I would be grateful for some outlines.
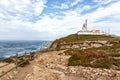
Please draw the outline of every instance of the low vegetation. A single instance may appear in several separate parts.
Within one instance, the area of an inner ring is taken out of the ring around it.
[[[26,55],[22,55],[17,57],[17,62],[19,63],[17,63],[19,67],[23,67],[31,63],[29,61],[35,60],[34,59],[35,52],[31,52],[29,55],[25,54]],[[16,65],[16,56],[12,56],[10,57],[5,59],[1,59],[0,61],[2,62],[11,63],[15,63]],[[19,66],[19,64],[20,64],[20,65]]]
[[[61,43],[67,43],[76,42],[88,40],[88,41],[101,40],[118,40],[119,38],[111,36],[112,35],[83,35],[71,34],[73,35],[69,35],[65,37],[58,39],[53,42],[53,44],[56,43],[60,44]],[[51,46],[52,46],[52,45],[51,44]]]
[[[66,37],[61,38],[56,40],[52,43],[51,48],[55,45],[54,44],[58,45],[61,44],[68,44],[74,42],[74,43],[82,41],[84,42],[85,41],[95,41],[99,40],[103,41],[107,41],[107,43],[104,43],[106,44],[100,47],[94,48],[96,47],[85,49],[81,50],[83,49],[71,48],[73,49],[69,48],[68,47],[67,51],[65,51],[66,56],[67,55],[71,55],[71,57],[69,59],[68,66],[77,66],[79,65],[98,68],[105,68],[110,69],[108,68],[113,68],[113,66],[115,66],[117,70],[118,69],[120,70],[120,44],[119,45],[120,41],[120,38],[116,36],[106,35],[83,35],[71,34],[73,35],[69,35]],[[57,47],[58,49],[58,46]]]
[[[0,61],[5,62],[10,63],[15,61],[11,58],[7,58]]]
[[[29,63],[29,60],[24,60],[24,59],[19,60],[17,64],[19,65],[19,67],[23,67],[31,63]],[[20,65],[19,64],[20,64]]]
[[[70,56],[68,66],[77,66],[79,65],[87,67],[101,68],[105,68],[109,69],[110,68],[114,68],[112,67],[113,65],[117,68],[116,69],[120,70],[120,60],[119,56],[120,58],[120,53],[118,53],[119,51],[117,50],[120,50],[120,47],[116,47],[116,49],[112,50],[116,53],[111,52],[111,48],[115,46],[120,46],[120,44],[115,44],[117,45],[114,45],[108,48],[104,47],[94,48],[90,48],[85,50],[73,49],[69,49],[66,51],[65,52],[66,55],[71,55],[71,58]],[[117,57],[119,58],[116,58]]]

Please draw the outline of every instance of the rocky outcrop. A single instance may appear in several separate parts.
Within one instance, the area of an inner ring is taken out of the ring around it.
[[[104,41],[103,39],[103,41],[99,40],[97,41],[84,41],[76,42],[72,43],[74,42],[70,43],[57,43],[53,42],[50,48],[50,50],[59,50],[73,48],[85,49],[89,48],[96,47],[108,46],[112,46],[113,44],[108,41]]]
[[[68,55],[64,55],[64,51],[50,51],[52,52],[47,52],[40,55],[37,55],[37,58],[35,59],[36,63],[37,64],[33,65],[33,72],[27,75],[24,80],[120,80],[120,71],[112,70],[113,69],[107,70],[109,69],[95,68],[88,67],[76,66],[70,66],[66,65],[68,64],[68,59],[71,57]]]
[[[94,47],[100,47],[104,45],[104,46],[108,46],[107,41],[82,41],[80,42],[68,43],[69,44],[63,43],[65,44],[61,43],[53,43],[50,49],[54,50],[58,50],[59,48],[59,50],[63,49],[76,48],[84,49]]]

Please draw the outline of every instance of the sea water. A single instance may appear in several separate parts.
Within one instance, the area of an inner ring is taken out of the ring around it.
[[[17,52],[19,54],[24,54],[25,52],[28,53],[36,51],[39,51],[46,48],[49,43],[51,43],[51,41],[26,41],[23,40],[19,41],[0,41],[0,58],[7,58],[11,56],[15,56]]]

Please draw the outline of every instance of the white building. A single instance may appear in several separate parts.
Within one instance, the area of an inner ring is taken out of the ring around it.
[[[87,19],[86,19],[84,24],[83,25],[82,30],[78,31],[77,34],[80,35],[104,35],[105,33],[103,31],[99,30],[87,30]]]

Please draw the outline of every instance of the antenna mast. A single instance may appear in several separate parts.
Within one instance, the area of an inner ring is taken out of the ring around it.
[[[84,25],[83,23],[82,31],[87,31],[87,20],[86,18]]]
[[[85,21],[86,29],[87,31],[87,18]]]

